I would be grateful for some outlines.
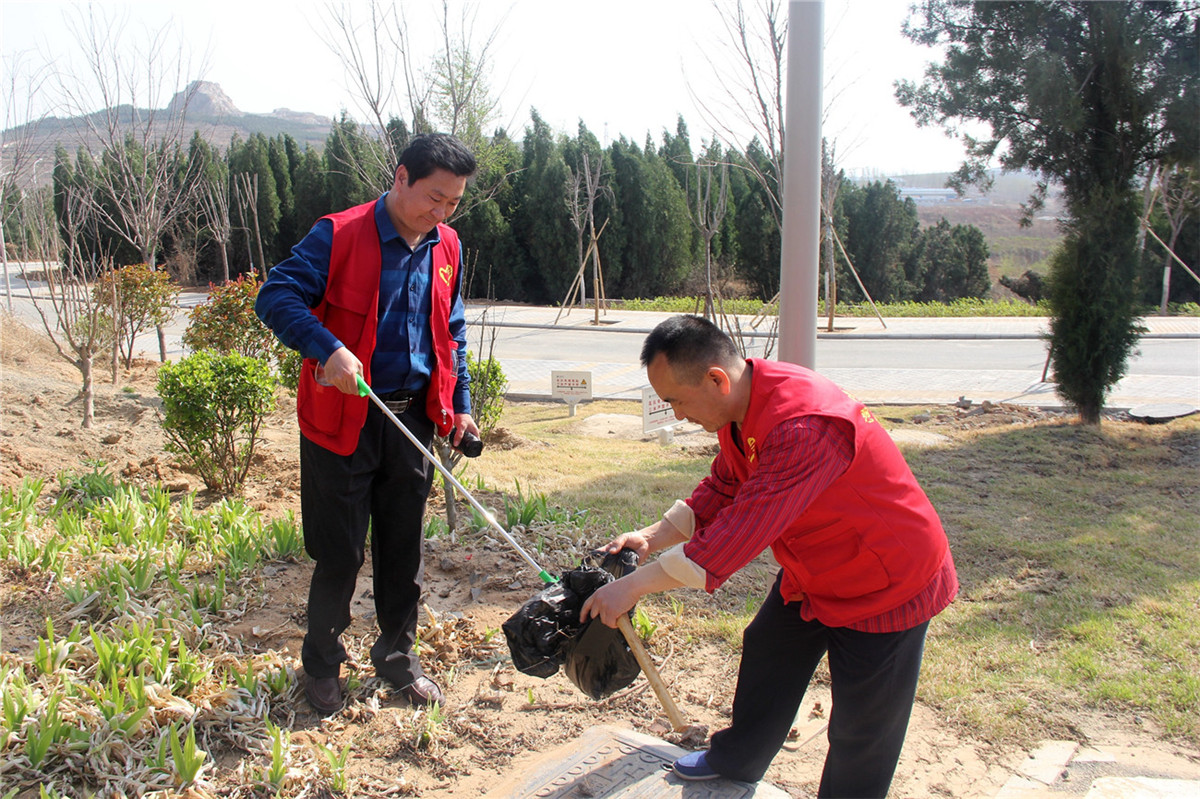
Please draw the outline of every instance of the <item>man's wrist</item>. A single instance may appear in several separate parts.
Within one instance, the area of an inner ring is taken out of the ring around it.
[[[695,516],[691,507],[682,500],[677,500],[662,516],[663,522],[685,540],[690,540],[694,532],[695,526]]]

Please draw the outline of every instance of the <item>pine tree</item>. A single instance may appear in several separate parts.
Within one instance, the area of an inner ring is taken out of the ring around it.
[[[1137,265],[1138,206],[1135,185],[1150,163],[1196,157],[1200,109],[1200,16],[1193,4],[1173,2],[1068,2],[1044,3],[924,1],[904,30],[916,42],[945,48],[943,62],[929,65],[923,84],[897,83],[897,97],[921,123],[936,123],[953,132],[963,121],[981,121],[990,127],[990,136],[967,140],[969,159],[958,172],[959,181],[984,181],[990,159],[997,156],[1004,169],[1031,169],[1062,185],[1067,212],[1066,241],[1053,258],[1048,291],[1052,310],[1050,349],[1060,396],[1077,407],[1081,421],[1098,425],[1107,392],[1123,374],[1138,335],[1133,289]],[[1030,212],[1041,204],[1045,190],[1031,197]]]

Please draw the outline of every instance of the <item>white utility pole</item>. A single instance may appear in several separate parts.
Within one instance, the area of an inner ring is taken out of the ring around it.
[[[815,369],[819,260],[821,161],[822,62],[823,58],[823,0],[791,0],[789,4],[784,155],[783,215],[779,339],[779,359]]]

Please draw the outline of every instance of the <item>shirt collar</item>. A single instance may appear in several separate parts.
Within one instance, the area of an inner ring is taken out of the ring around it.
[[[374,210],[375,219],[381,242],[388,242],[397,239],[407,245],[396,229],[387,211],[385,202],[388,192],[384,192],[376,202]],[[440,230],[436,225],[435,228],[423,237],[417,248],[430,244],[434,244],[440,242]]]

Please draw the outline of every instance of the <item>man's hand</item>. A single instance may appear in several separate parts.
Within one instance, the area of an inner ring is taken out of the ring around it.
[[[586,600],[580,612],[581,623],[593,617],[598,618],[607,626],[616,628],[618,618],[621,614],[628,613],[642,596],[675,588],[683,585],[664,571],[659,563],[656,561],[598,589]]]
[[[464,433],[470,433],[475,436],[480,436],[480,432],[475,422],[470,414],[456,414],[454,416],[454,429],[452,432],[451,443],[453,447],[458,447],[461,443]]]
[[[609,583],[596,590],[587,600],[580,611],[580,619],[582,623],[594,616],[607,626],[615,629],[619,615],[630,612],[641,595],[632,584],[630,578],[638,574],[635,572],[628,576]]]
[[[645,529],[618,535],[608,543],[599,548],[602,551],[613,554],[618,553],[624,549],[630,549],[636,553],[640,565],[649,553],[649,544]]]
[[[329,383],[344,393],[358,396],[357,376],[363,374],[363,366],[357,357],[347,348],[343,346],[336,350],[329,357],[323,365],[324,379]]]

